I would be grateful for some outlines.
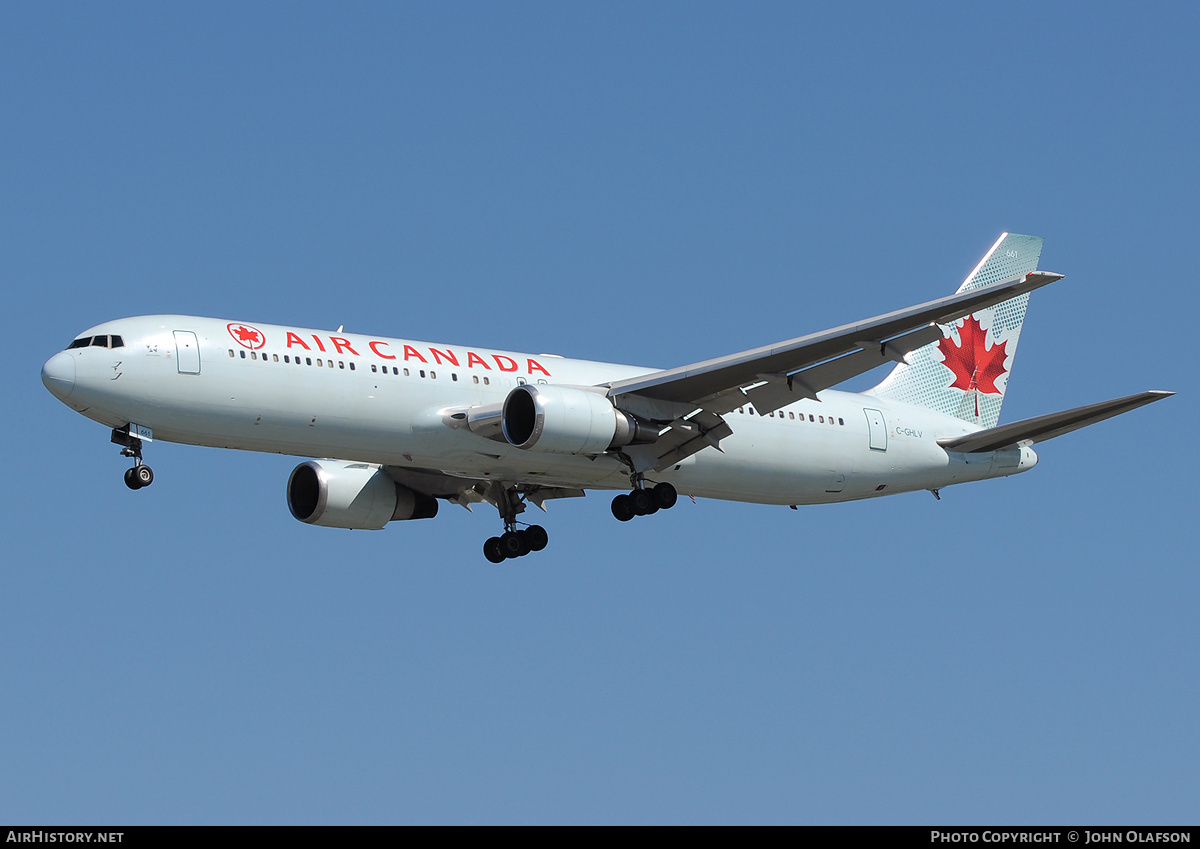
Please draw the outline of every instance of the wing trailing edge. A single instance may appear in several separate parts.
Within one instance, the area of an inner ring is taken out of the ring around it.
[[[1171,391],[1151,390],[1133,395],[1032,418],[979,431],[965,436],[938,440],[938,444],[948,451],[967,453],[987,452],[1014,445],[1038,443],[1074,431],[1173,395]]]

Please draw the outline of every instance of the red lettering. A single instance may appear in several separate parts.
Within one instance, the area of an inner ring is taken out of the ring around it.
[[[531,375],[534,370],[540,371],[548,377],[549,377],[550,373],[535,360],[530,357],[527,362],[528,364],[528,371]]]
[[[470,368],[476,363],[488,370],[492,369],[482,358],[473,351],[469,351],[468,356],[467,367]]]
[[[501,371],[509,372],[516,371],[518,367],[517,363],[511,358],[504,355],[495,355],[494,353],[493,358]],[[509,365],[507,368],[503,361],[507,361]]]
[[[394,355],[387,354],[380,351],[378,346],[386,346],[387,342],[377,341],[370,341],[368,344],[372,351],[378,356],[385,359],[397,359]]]
[[[287,347],[290,348],[294,344],[298,345],[306,350],[310,350],[309,346],[297,335],[289,330],[286,335]]]
[[[441,364],[442,360],[441,358],[445,357],[446,361],[458,367],[459,363],[456,355],[450,351],[442,351],[431,347],[430,350],[434,359],[437,364]]]
[[[331,337],[331,341],[333,344],[337,353],[343,353],[344,351],[348,351],[353,355],[358,356],[358,352],[354,350],[346,339],[339,337]]]
[[[404,358],[406,362],[410,357],[414,357],[424,363],[428,361],[414,348],[406,344],[404,347]]]
[[[320,351],[324,352],[325,350],[321,341],[315,334],[312,337],[317,346]]]

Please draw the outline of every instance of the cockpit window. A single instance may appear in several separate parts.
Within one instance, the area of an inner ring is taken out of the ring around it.
[[[96,336],[84,337],[75,340],[68,345],[68,350],[92,346],[93,347],[118,348],[123,347],[123,338],[119,335],[98,335]]]
[[[69,344],[67,350],[93,346],[93,347],[116,348],[123,347],[123,338],[119,335],[98,335],[76,339]]]

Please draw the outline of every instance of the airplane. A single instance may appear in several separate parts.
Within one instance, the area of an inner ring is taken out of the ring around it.
[[[44,364],[41,378],[50,392],[70,408],[112,429],[111,439],[133,463],[124,476],[130,490],[145,488],[155,478],[142,453],[152,440],[312,457],[292,470],[286,489],[288,509],[301,522],[328,527],[378,530],[393,521],[433,518],[441,500],[466,507],[487,502],[499,511],[504,531],[486,540],[483,554],[493,564],[546,548],[549,534],[539,525],[518,521],[528,504],[616,489],[610,512],[621,522],[673,507],[682,492],[694,497],[790,506],[849,501],[928,489],[938,500],[944,486],[1026,472],[1039,461],[1031,446],[1175,394],[1150,391],[1002,425],[997,423],[1030,293],[1064,276],[1037,270],[1043,239],[1004,232],[954,295],[779,343],[665,370],[467,346],[178,315],[156,315],[114,320],[90,328]],[[891,362],[893,369],[876,387],[860,393],[835,390],[837,384]]]

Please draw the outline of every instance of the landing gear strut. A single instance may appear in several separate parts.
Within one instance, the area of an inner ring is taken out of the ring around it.
[[[134,458],[135,465],[124,473],[125,484],[132,490],[137,490],[150,485],[155,478],[152,469],[143,463],[142,454],[142,440],[136,436],[130,435],[128,427],[123,429],[113,429],[111,439],[112,443],[122,445],[121,456]]]
[[[483,547],[484,555],[489,562],[500,563],[507,559],[521,557],[531,552],[543,550],[548,542],[548,534],[544,528],[538,525],[530,525],[522,529],[518,527],[516,516],[526,509],[521,496],[515,489],[505,487],[497,505],[506,530],[501,536],[488,538]]]
[[[630,493],[615,495],[611,507],[614,517],[623,522],[631,520],[635,516],[651,515],[659,510],[671,509],[677,501],[678,495],[674,486],[666,482],[662,482],[647,490],[642,475],[632,475],[631,479],[634,487]]]

